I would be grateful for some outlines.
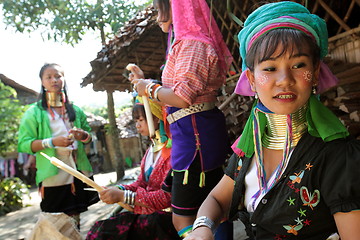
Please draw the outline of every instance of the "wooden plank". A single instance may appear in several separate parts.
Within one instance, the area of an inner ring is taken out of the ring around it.
[[[335,21],[339,23],[343,29],[344,28],[347,31],[351,30],[351,29],[347,24],[343,22],[341,18],[322,0],[318,0],[319,4],[324,8],[331,17],[335,19]]]
[[[311,12],[314,14],[315,14],[315,13],[318,9],[319,5],[318,1],[316,1]]]
[[[343,20],[345,22],[345,24],[350,16],[355,4],[355,0],[351,0],[353,1],[351,2],[346,14]],[[342,29],[342,27],[341,26],[340,26],[337,32],[338,35],[341,31]]]
[[[350,30],[336,35],[328,39],[329,43],[345,37],[351,35],[356,34],[360,32],[360,27],[358,27],[356,28],[350,29]]]

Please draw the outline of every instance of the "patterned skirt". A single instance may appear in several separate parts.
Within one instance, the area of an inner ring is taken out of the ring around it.
[[[87,240],[131,240],[175,240],[180,239],[172,223],[172,216],[170,212],[158,211],[148,215],[140,214],[134,214],[130,212],[122,212],[105,220],[96,222],[91,228],[86,237]]]

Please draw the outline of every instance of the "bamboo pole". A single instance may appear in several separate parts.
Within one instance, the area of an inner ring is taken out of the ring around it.
[[[335,19],[335,20],[341,27],[347,31],[351,30],[351,28],[343,21],[342,20],[326,3],[322,0],[318,0],[319,4],[324,8],[331,17]]]
[[[145,110],[146,118],[148,125],[150,138],[154,138],[155,137],[155,133],[153,117],[151,111],[149,103],[147,96],[142,96],[142,98],[144,105]]]
[[[44,153],[45,152],[40,152],[41,156],[42,155],[52,163],[52,164],[68,173],[82,181],[95,189],[99,192],[105,190],[105,188],[99,185],[89,178],[85,176],[85,175],[74,169],[55,157],[51,157]],[[117,204],[126,209],[130,211],[133,211],[133,209],[129,206],[128,205],[121,202],[118,202]]]
[[[219,107],[219,110],[223,110],[237,95],[234,91]]]

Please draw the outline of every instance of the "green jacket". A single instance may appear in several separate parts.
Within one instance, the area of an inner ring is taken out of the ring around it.
[[[34,154],[31,149],[31,143],[35,140],[39,140],[52,137],[52,131],[51,133],[50,123],[47,111],[42,108],[41,101],[31,105],[27,111],[23,115],[19,129],[18,147],[18,151],[27,153]],[[36,177],[36,183],[38,184],[47,178],[56,175],[58,172],[58,168],[52,164],[44,157],[39,152],[43,152],[52,157],[56,155],[54,148],[49,148],[36,152],[36,166],[37,170]],[[92,168],[85,152],[83,143],[78,140],[78,145],[76,163],[78,170],[80,170],[92,172]],[[77,106],[73,105],[76,114],[76,118],[73,125],[88,132],[92,131],[87,121],[85,113]]]

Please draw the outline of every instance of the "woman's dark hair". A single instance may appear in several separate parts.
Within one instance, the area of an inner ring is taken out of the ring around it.
[[[145,118],[146,121],[146,115],[144,105],[140,104],[136,104],[133,106],[132,113],[133,120],[137,120],[138,119],[141,117]]]
[[[157,9],[158,9],[161,14],[161,18],[158,20],[161,22],[167,22],[170,18],[170,4],[169,0],[154,0],[153,2],[153,6]]]
[[[138,120],[141,116],[142,117],[147,121],[145,110],[145,108],[143,104],[135,104],[133,107],[132,112],[132,116],[134,121]],[[152,115],[153,117],[155,130],[158,129],[157,121],[158,119],[153,113]]]
[[[64,82],[64,86],[65,104],[66,112],[67,112],[70,123],[71,122],[75,121],[76,115],[75,111],[72,104],[69,101],[68,94],[67,96],[67,91],[66,82]],[[42,84],[41,86],[41,91],[39,97],[40,100],[42,100],[41,103],[42,107],[46,110],[48,109],[46,97],[46,90]],[[45,70],[49,67],[52,67],[57,66],[61,68],[62,67],[58,64],[54,63],[45,63],[40,70],[39,75],[41,81]],[[63,75],[65,74],[63,73],[65,72],[61,71]]]
[[[304,33],[300,31],[295,29],[285,28],[278,28],[270,31],[264,34],[254,41],[246,55],[246,66],[251,70],[249,71],[254,71],[254,66],[259,63],[270,58],[274,54],[280,44],[282,48],[281,52],[275,57],[279,57],[288,52],[288,53],[292,54],[297,52],[306,48],[308,49],[311,55],[314,66],[318,66],[320,59],[320,49],[314,40],[310,37]]]

